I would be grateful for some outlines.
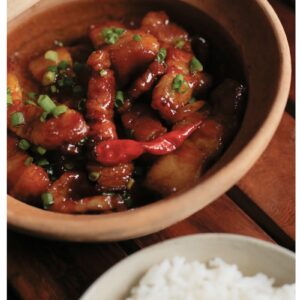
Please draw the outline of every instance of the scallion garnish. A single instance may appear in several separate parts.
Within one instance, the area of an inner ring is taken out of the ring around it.
[[[36,103],[33,101],[29,99],[28,98],[25,102],[25,104],[35,105],[36,107]]]
[[[181,39],[177,41],[175,45],[176,48],[182,49],[185,44],[185,41],[182,39]]]
[[[60,62],[57,67],[58,67],[59,70],[63,70],[67,69],[69,65],[67,61],[64,60]]]
[[[49,85],[55,82],[56,78],[56,73],[51,71],[47,71],[43,76],[42,80],[42,84],[45,86]]]
[[[107,74],[107,70],[102,69],[102,70],[99,71],[99,75],[102,77],[106,76]]]
[[[30,165],[33,161],[33,157],[29,156],[29,158],[28,156],[24,162],[25,167],[26,166]]]
[[[133,40],[137,42],[141,41],[141,35],[137,34],[136,33],[133,37]]]
[[[188,84],[185,80],[183,75],[181,74],[177,74],[172,83],[172,89],[179,93],[184,93],[186,92],[188,88]]]
[[[116,108],[117,108],[123,105],[124,103],[124,93],[121,91],[117,91],[115,98],[115,104],[114,104]]]
[[[54,117],[58,117],[60,115],[64,113],[68,110],[68,107],[64,105],[59,105],[55,107],[51,112]]]
[[[12,104],[12,98],[10,88],[7,88],[7,103],[8,105]]]
[[[56,51],[52,50],[48,50],[44,55],[44,58],[48,60],[52,61],[56,63],[58,62],[58,53]]]
[[[193,57],[190,63],[190,69],[191,73],[199,72],[203,71],[203,66],[199,60],[195,57]]]
[[[54,204],[54,200],[52,194],[48,192],[46,192],[42,194],[41,197],[44,209],[48,209],[50,206]]]
[[[125,29],[119,28],[104,28],[102,31],[102,36],[103,36],[106,43],[111,44],[115,44],[118,40],[120,36],[124,33]]]
[[[18,147],[23,150],[25,151],[29,149],[30,148],[30,144],[27,140],[23,139],[21,139],[18,144]]]
[[[45,166],[50,164],[48,160],[46,159],[40,159],[37,163],[38,166]]]
[[[11,115],[11,122],[12,126],[16,126],[21,125],[25,123],[25,119],[23,113],[21,112],[16,112]]]
[[[158,53],[157,56],[157,60],[159,63],[163,63],[165,61],[167,54],[167,50],[165,48],[161,48]]]
[[[49,66],[47,69],[48,71],[56,73],[57,71],[57,66]]]
[[[36,149],[36,152],[41,155],[43,155],[48,151],[46,149],[40,146],[39,145]]]
[[[88,179],[93,182],[97,181],[100,176],[100,173],[98,172],[91,172],[90,174],[89,172]]]
[[[46,120],[49,113],[47,112],[43,112],[40,117],[40,121],[42,122],[46,122],[44,121]]]
[[[40,95],[37,101],[38,105],[43,108],[45,112],[50,113],[56,106],[54,102],[52,100],[48,95]]]
[[[51,93],[56,93],[57,91],[57,89],[55,85],[51,85],[50,88]]]

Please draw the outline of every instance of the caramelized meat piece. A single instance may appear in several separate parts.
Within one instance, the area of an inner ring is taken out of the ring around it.
[[[112,32],[111,37],[112,35],[111,40],[109,40],[109,36],[106,35],[105,32],[106,29],[114,29],[112,30],[119,29],[124,29],[120,31],[119,32],[121,35],[121,32],[125,31],[125,27],[122,23],[115,21],[107,21],[100,24],[90,26],[88,34],[90,39],[94,45],[95,49],[99,49],[104,46],[107,45],[107,42],[114,42],[113,38],[117,39],[118,36],[118,31],[114,33]]]
[[[153,111],[147,105],[143,104],[136,104],[131,111],[127,112],[122,115],[122,122],[127,131],[129,131],[130,135],[136,140],[141,141],[149,141],[154,139],[164,134],[167,130],[161,123]]]
[[[188,51],[191,49],[190,43],[188,39],[188,33],[184,29],[179,26],[175,24],[170,22],[169,18],[165,12],[161,11],[157,12],[149,12],[143,19],[141,28],[147,32],[150,33],[156,37],[160,43],[162,47],[177,46],[181,48]]]
[[[11,105],[8,105],[7,120],[7,127],[18,136],[26,139],[30,141],[34,144],[42,146],[48,149],[54,149],[66,143],[71,143],[76,144],[86,136],[89,129],[80,113],[70,109],[56,117],[53,117],[43,122],[40,118],[43,112],[42,108],[33,103],[34,104],[25,104],[22,99],[15,99],[13,96]],[[11,77],[9,84],[12,82],[17,82],[18,80],[13,73],[9,73],[10,79]],[[14,116],[17,115],[20,119],[16,125],[13,121]],[[13,90],[14,86],[9,85],[8,88]]]
[[[115,97],[115,92],[116,86],[113,71],[109,69],[111,64],[107,50],[97,50],[91,54],[88,60],[88,64],[93,68],[93,72],[89,82],[88,91],[88,99],[86,104],[87,116],[90,122],[91,128],[90,135],[95,145],[100,141],[116,139],[117,137],[116,128],[113,119],[113,112]],[[103,167],[99,164],[95,163],[87,169],[91,172],[97,171],[99,174],[97,181],[100,188],[105,191],[118,190],[126,189],[128,182],[133,171],[133,164],[123,164],[112,167]]]
[[[140,30],[134,30],[130,31],[128,30],[123,34],[115,44],[109,46],[109,50],[111,58],[112,65],[116,72],[121,86],[125,86],[134,75],[138,74],[145,69],[145,67],[153,61],[157,55],[159,48],[159,44],[157,40],[153,35],[147,34]]]
[[[95,192],[85,175],[79,172],[66,172],[57,180],[51,186],[48,191],[52,195],[54,203],[48,207],[49,210],[64,213],[84,213],[93,212],[97,213],[118,210],[122,210],[127,209],[121,196],[117,194],[113,194],[91,195]],[[87,197],[82,197],[83,192]]]
[[[31,61],[29,65],[29,69],[36,80],[40,82],[44,85],[48,85],[47,80],[45,80],[45,74],[47,74],[48,70],[49,67],[53,67],[58,66],[61,62],[65,62],[70,66],[72,66],[72,59],[70,54],[67,48],[62,47],[54,50],[50,50],[48,51],[44,54]]]
[[[36,204],[36,199],[41,194],[47,190],[49,183],[49,179],[47,174],[44,169],[36,165],[29,160],[29,156],[23,151],[18,148],[18,140],[8,135],[7,144],[7,169],[8,191],[10,195],[27,203]]]
[[[177,150],[171,153],[161,157],[156,161],[150,169],[146,177],[145,182],[146,187],[164,196],[177,192],[181,192],[195,185],[205,170],[207,163],[221,151],[222,145],[223,128],[219,123],[212,119],[207,119],[198,130],[193,133],[189,139],[185,141],[183,145]]]

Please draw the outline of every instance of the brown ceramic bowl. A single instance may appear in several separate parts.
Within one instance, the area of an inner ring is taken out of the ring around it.
[[[38,51],[51,46],[54,39],[73,39],[84,34],[88,24],[109,16],[118,18],[128,14],[143,14],[152,9],[165,9],[175,21],[188,28],[205,32],[209,39],[215,40],[219,37],[215,27],[223,28],[231,38],[241,53],[249,90],[247,110],[239,133],[225,153],[195,187],[182,194],[132,210],[104,215],[68,215],[46,211],[28,205],[8,196],[8,222],[10,228],[36,235],[55,239],[79,241],[108,241],[132,238],[156,232],[187,217],[206,206],[225,192],[241,178],[252,166],[268,145],[282,117],[289,91],[291,76],[290,52],[284,31],[277,16],[266,0],[245,0],[241,1],[231,0],[222,1],[216,0],[185,0],[181,1],[161,0],[87,0],[81,1],[67,0],[63,1],[49,0],[29,2],[29,7],[20,14],[19,2],[25,5],[27,1],[14,1],[9,5],[11,17],[8,26],[8,55],[16,51],[21,55],[25,55],[33,50]]]

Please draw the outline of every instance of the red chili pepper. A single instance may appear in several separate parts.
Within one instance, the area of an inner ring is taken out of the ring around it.
[[[202,120],[192,124],[186,125],[178,129],[176,129],[152,141],[148,142],[140,142],[133,140],[120,140],[120,139],[104,141],[97,144],[95,148],[96,156],[96,160],[102,164],[106,166],[111,166],[116,165],[122,163],[127,163],[137,158],[144,153],[150,153],[154,155],[163,155],[171,152],[177,149],[184,142],[186,138],[194,132],[199,126],[202,122]]]

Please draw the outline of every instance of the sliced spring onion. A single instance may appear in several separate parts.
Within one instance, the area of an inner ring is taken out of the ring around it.
[[[116,108],[117,108],[123,105],[124,103],[124,94],[123,92],[119,90],[120,91],[117,91],[115,99],[115,104],[114,104]]]
[[[28,98],[25,102],[25,104],[35,105],[36,107],[36,103],[33,101],[29,99]]]
[[[98,172],[91,172],[90,174],[89,172],[88,179],[93,182],[97,181],[100,176],[100,173]]]
[[[179,93],[184,93],[186,92],[188,88],[188,84],[185,80],[182,74],[177,74],[172,83],[172,89]]]
[[[7,88],[7,104],[12,104],[12,98],[10,88]]]
[[[141,35],[137,34],[136,33],[133,37],[133,40],[137,42],[141,41],[142,37],[141,39]]]
[[[21,125],[25,123],[25,119],[23,113],[21,112],[16,112],[11,115],[11,122],[12,126],[16,126]]]
[[[46,149],[40,146],[39,145],[36,149],[36,152],[41,155],[43,155],[48,151]]]
[[[55,85],[51,85],[50,88],[51,93],[56,93],[58,91]]]
[[[46,120],[49,113],[47,112],[43,112],[40,117],[40,121],[42,122],[46,122],[44,121]]]
[[[44,58],[48,60],[52,61],[56,63],[58,62],[58,53],[56,51],[52,50],[48,50],[44,55]]]
[[[47,69],[48,71],[56,73],[57,71],[57,66],[56,65],[51,65],[53,66],[49,66]]]
[[[36,97],[36,93],[34,92],[30,92],[26,95],[30,98],[28,99],[33,99],[33,101]]]
[[[42,194],[41,197],[44,209],[48,209],[50,206],[54,204],[54,200],[52,194],[48,192],[46,192]]]
[[[182,39],[181,39],[176,42],[175,47],[179,49],[182,49],[185,44],[185,41]]]
[[[40,95],[37,101],[38,105],[43,108],[45,112],[50,113],[56,106],[54,102],[52,100],[48,95]]]
[[[100,76],[103,77],[107,75],[107,70],[102,69],[102,70],[99,71]]]
[[[59,70],[64,70],[68,68],[69,64],[67,61],[64,60],[60,62],[57,67],[58,67]]]
[[[120,36],[124,33],[125,29],[119,28],[104,28],[102,31],[102,36],[103,36],[106,43],[111,44],[115,44],[118,40]]]
[[[28,166],[29,165],[33,162],[33,157],[29,156],[30,157],[26,158],[25,162],[24,160],[24,165]]]
[[[46,159],[40,159],[37,163],[38,166],[45,166],[50,164],[48,160]]]
[[[195,57],[193,57],[190,63],[190,69],[191,73],[199,72],[203,71],[203,66],[199,60]]]
[[[25,151],[29,149],[30,148],[30,144],[27,140],[23,139],[21,139],[18,144],[18,147],[23,150]]]
[[[68,110],[68,107],[64,105],[59,105],[55,107],[51,112],[54,117],[58,117],[60,115],[64,113]]]
[[[42,80],[42,84],[45,86],[52,84],[56,81],[56,73],[51,71],[47,71],[43,76]]]
[[[167,54],[167,50],[165,48],[161,48],[158,53],[157,56],[157,60],[159,63],[163,63],[165,61]]]

